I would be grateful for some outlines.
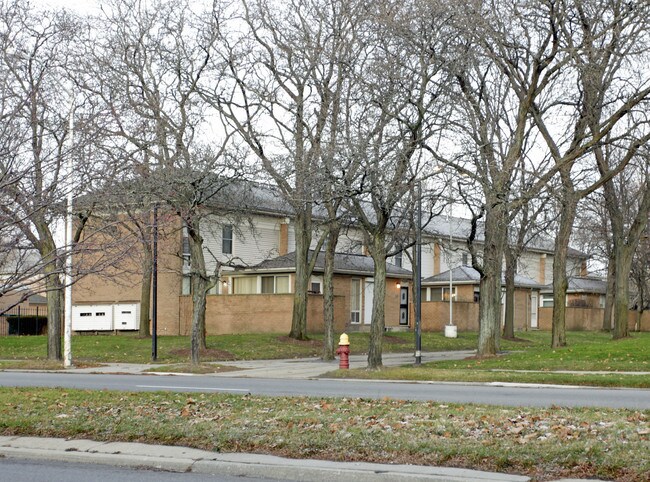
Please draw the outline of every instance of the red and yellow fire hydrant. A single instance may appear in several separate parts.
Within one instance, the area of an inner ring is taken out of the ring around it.
[[[339,369],[349,369],[349,355],[350,351],[349,344],[350,346],[348,335],[344,333],[340,336],[339,347],[336,351],[336,354],[340,356]]]

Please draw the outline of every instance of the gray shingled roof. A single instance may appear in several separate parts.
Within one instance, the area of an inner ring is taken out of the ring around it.
[[[357,275],[372,276],[374,272],[374,266],[372,257],[352,254],[336,253],[334,263],[334,271],[338,274],[350,274]],[[285,255],[264,261],[256,266],[245,270],[251,272],[286,272],[295,270],[295,251]],[[411,277],[411,271],[401,268],[387,262],[387,276],[404,278]],[[325,259],[325,255],[322,252],[317,255],[317,259],[314,270],[317,272],[323,272]]]
[[[461,284],[478,284],[480,281],[480,274],[473,268],[469,266],[461,266],[451,270],[452,279],[452,283]],[[446,271],[422,280],[422,285],[441,285],[449,283],[449,271]],[[521,275],[515,275],[515,286],[525,288],[540,288],[544,286],[532,279]],[[506,283],[502,278],[502,284]]]
[[[568,286],[567,293],[582,293],[607,294],[607,282],[605,279],[592,277],[570,277],[568,280]],[[545,286],[542,292],[547,293],[553,293],[553,285],[550,284]]]

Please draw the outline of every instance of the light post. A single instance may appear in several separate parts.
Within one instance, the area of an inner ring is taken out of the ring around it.
[[[158,205],[155,201],[153,208],[153,245],[152,286],[153,293],[152,294],[152,314],[151,318],[152,324],[152,361],[157,361],[157,295],[158,273]]]
[[[73,119],[75,103],[71,94],[71,103],[69,117],[69,141],[70,149],[67,158],[66,166],[68,181],[68,188],[66,208],[65,233],[66,259],[65,264],[64,287],[64,297],[65,301],[64,310],[64,367],[72,367],[71,337],[72,331],[72,261],[73,239],[72,240],[73,196],[72,182],[73,168],[72,153],[73,149],[74,119]]]
[[[421,365],[421,263],[422,259],[421,252],[421,246],[422,216],[421,211],[422,197],[421,182],[418,182],[418,189],[417,221],[416,232],[416,268],[415,291],[415,344],[415,365]]]
[[[445,338],[457,338],[457,327],[453,323],[453,281],[452,258],[452,245],[453,241],[452,230],[452,218],[453,196],[453,179],[450,175],[449,188],[449,204],[448,221],[449,237],[448,260],[449,284],[449,322],[447,326],[445,326]]]

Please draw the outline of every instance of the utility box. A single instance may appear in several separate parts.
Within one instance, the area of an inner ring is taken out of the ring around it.
[[[113,330],[113,306],[109,304],[103,305],[73,305],[72,310],[72,331],[108,331]]]
[[[113,324],[114,330],[139,330],[140,312],[140,303],[123,303],[113,305],[113,309],[114,319]]]

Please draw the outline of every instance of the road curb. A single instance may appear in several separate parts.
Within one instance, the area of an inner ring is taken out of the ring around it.
[[[97,442],[90,440],[72,440],[52,438],[22,437],[0,437],[0,457],[109,465],[114,466],[207,474],[269,478],[310,482],[337,481],[346,478],[361,482],[381,481],[414,482],[422,481],[475,482],[528,482],[530,477],[453,468],[407,465],[396,465],[355,462],[334,462],[330,461],[289,459],[268,455],[240,453],[224,454],[182,447],[165,446],[120,442]]]

